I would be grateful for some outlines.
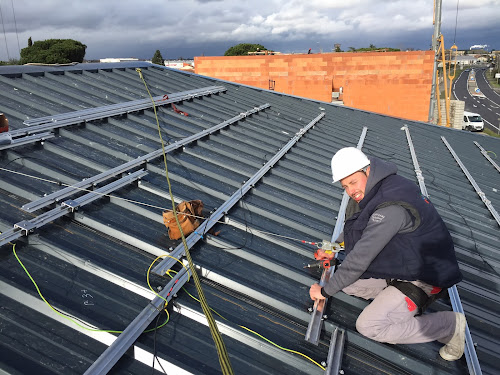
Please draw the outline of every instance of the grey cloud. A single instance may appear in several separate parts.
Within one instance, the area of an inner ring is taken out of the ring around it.
[[[79,40],[88,45],[86,58],[94,58],[116,56],[150,58],[155,49],[164,49],[176,56],[180,50],[193,54],[220,54],[224,46],[247,41],[262,43],[267,47],[277,50],[281,48],[302,50],[306,46],[315,47],[319,40],[326,52],[336,43],[341,43],[345,50],[349,46],[361,47],[371,44],[397,47],[401,44],[415,48],[427,49],[432,35],[432,2],[421,0],[388,0],[376,2],[369,0],[356,0],[332,3],[319,0],[256,0],[249,2],[222,0],[198,0],[194,1],[178,0],[107,0],[68,1],[64,0],[16,0],[14,4],[16,12],[17,27],[21,48],[25,46],[29,35],[35,40],[51,38],[71,38]],[[500,35],[500,26],[494,17],[498,12],[499,0],[460,0],[459,23],[457,30],[457,43],[467,49],[470,40],[474,40],[473,44],[495,44],[495,35]],[[1,2],[8,46],[11,55],[19,56],[10,2]],[[456,5],[444,2],[442,28],[446,42],[451,40],[450,32],[454,34]],[[0,37],[0,60],[6,60],[5,43]]]

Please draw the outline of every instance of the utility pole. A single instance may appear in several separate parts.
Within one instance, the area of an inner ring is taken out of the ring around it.
[[[436,79],[437,72],[438,66],[438,39],[441,33],[440,31],[441,23],[441,16],[442,0],[435,0],[434,13],[434,32],[432,40],[432,49],[435,53],[431,92],[429,111],[428,121],[431,122],[434,116],[434,109],[436,101],[436,84],[439,84]],[[438,102],[437,105],[441,105]]]

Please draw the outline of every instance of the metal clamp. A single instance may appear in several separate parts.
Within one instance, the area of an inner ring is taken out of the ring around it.
[[[14,229],[18,228],[19,229],[20,229],[23,235],[26,236],[31,232],[33,232],[35,228],[36,230],[36,225],[31,222],[27,221],[28,220],[24,220],[20,222],[14,224]]]

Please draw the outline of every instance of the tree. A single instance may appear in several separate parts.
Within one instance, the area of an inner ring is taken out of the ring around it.
[[[152,62],[153,64],[164,65],[164,60],[161,54],[160,50],[156,50],[156,51],[152,59]]]
[[[239,44],[229,48],[224,54],[224,56],[239,56],[248,55],[248,52],[254,52],[258,50],[262,51],[267,49],[262,45],[260,44],[240,43],[242,44]]]
[[[32,63],[57,64],[62,64],[74,62],[82,62],[85,55],[85,51],[87,46],[78,41],[70,39],[49,39],[47,40],[34,42],[31,47],[26,47],[21,50],[21,64]]]
[[[29,37],[28,42],[28,47],[31,47],[33,44],[32,39],[33,38]]]
[[[336,46],[335,48],[335,52],[343,52],[340,47],[341,46]]]
[[[11,58],[7,61],[0,61],[0,66],[9,65],[19,65],[19,61],[21,60]]]

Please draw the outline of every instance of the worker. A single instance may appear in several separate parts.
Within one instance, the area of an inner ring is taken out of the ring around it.
[[[346,255],[345,259],[324,287],[314,283],[309,290],[311,299],[320,300],[333,296],[340,291],[372,301],[360,314],[356,323],[356,329],[363,335],[376,341],[394,344],[407,344],[437,341],[446,344],[438,351],[443,359],[450,361],[459,359],[464,353],[466,319],[463,314],[448,311],[420,314],[438,296],[442,295],[450,287],[463,279],[455,255],[452,238],[443,221],[428,198],[421,195],[417,185],[413,182],[397,175],[397,165],[374,157],[368,158],[361,150],[349,146],[338,151],[331,160],[331,165],[334,183],[339,181],[350,198],[346,210],[344,230],[336,241],[344,243]],[[319,257],[325,259],[332,259],[334,254],[319,250]]]

